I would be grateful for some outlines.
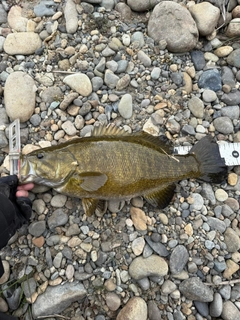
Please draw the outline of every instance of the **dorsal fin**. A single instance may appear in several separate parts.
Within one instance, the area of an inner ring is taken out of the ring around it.
[[[118,127],[113,124],[111,124],[107,126],[99,125],[100,126],[95,126],[92,132],[91,136],[125,136],[129,136],[129,133],[123,129],[122,129]]]
[[[167,144],[167,142],[160,137],[156,136],[153,136],[148,133],[144,131],[140,131],[140,132],[133,133],[132,136],[139,140],[141,142],[146,143],[151,147],[155,149],[157,149],[161,152],[170,155],[172,154],[172,147]]]
[[[100,126],[95,126],[92,132],[92,136],[115,136],[128,137],[132,141],[138,141],[138,143],[147,145],[152,148],[157,149],[159,152],[164,153],[171,155],[172,153],[172,148],[164,141],[159,137],[153,136],[143,131],[136,132],[131,134],[123,129],[122,129],[118,127],[113,124],[111,124],[107,126],[99,125]]]

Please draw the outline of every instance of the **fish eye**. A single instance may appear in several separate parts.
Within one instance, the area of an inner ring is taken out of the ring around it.
[[[42,159],[44,157],[43,153],[38,153],[37,156],[38,159]]]

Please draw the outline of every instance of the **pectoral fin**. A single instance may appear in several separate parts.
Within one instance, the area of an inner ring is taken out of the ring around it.
[[[80,185],[80,187],[86,191],[92,192],[97,190],[101,188],[106,182],[108,178],[107,177],[106,175],[101,173],[95,172],[88,172],[84,173],[81,173],[79,176],[82,181],[83,179],[83,181]]]
[[[166,185],[166,186],[158,190],[144,195],[144,197],[152,206],[157,207],[161,209],[165,208],[171,201],[173,197],[175,189],[175,184],[169,184],[171,185]]]
[[[99,211],[97,212],[101,214],[105,213],[106,209],[106,201],[96,199],[92,198],[85,198],[81,200],[83,201],[82,202],[83,208],[87,216],[92,216],[97,209]]]

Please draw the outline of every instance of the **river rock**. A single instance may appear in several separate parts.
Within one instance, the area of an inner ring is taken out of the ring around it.
[[[240,48],[238,49],[237,49],[231,52],[227,58],[227,63],[231,65],[237,67],[235,68],[240,68]]]
[[[228,37],[238,37],[240,34],[240,18],[234,18],[236,19],[232,19],[229,24],[225,33]]]
[[[84,287],[81,283],[77,282],[70,282],[65,283],[65,284],[53,287],[49,286],[43,294],[39,295],[35,302],[32,306],[32,313],[34,318],[41,316],[46,316],[58,313],[58,314],[65,309],[72,303],[79,300],[83,299],[86,295],[86,291]]]
[[[127,3],[130,8],[134,11],[140,12],[148,10],[151,10],[154,6],[160,2],[162,1],[160,0],[148,0],[150,1],[140,0],[137,1],[133,0],[127,0]]]
[[[35,105],[36,92],[36,88],[34,80],[26,73],[20,71],[16,71],[9,75],[5,84],[4,97],[6,111],[9,117],[13,120],[19,118],[21,122],[25,122],[29,120],[34,111]]]
[[[214,30],[216,26],[220,16],[220,9],[208,2],[203,2],[189,7],[189,11],[190,11],[197,25],[198,30],[200,35],[205,36],[211,34]]]
[[[240,247],[240,239],[238,234],[231,228],[227,228],[224,234],[224,240],[226,244],[228,252],[232,252],[231,253],[238,251]]]
[[[132,96],[130,94],[126,94],[124,95],[123,95],[120,101],[118,106],[118,110],[120,114],[124,119],[128,119],[131,118],[133,110],[132,100]]]
[[[78,27],[78,16],[75,2],[72,0],[67,0],[65,6],[64,10],[64,14],[66,22],[66,27],[67,33],[68,33],[72,34],[76,32]]]
[[[26,32],[28,20],[27,18],[22,17],[22,9],[20,6],[14,5],[16,6],[12,6],[8,14],[8,23],[11,28],[18,32]]]
[[[78,74],[74,74],[66,76],[63,80],[64,84],[65,83],[71,88],[77,92],[85,97],[89,96],[92,92],[92,85],[90,80],[88,76],[82,73],[76,73]]]
[[[149,276],[160,277],[161,277],[165,276],[168,272],[168,266],[165,260],[162,258],[156,255],[152,255],[147,258],[144,258],[141,256],[134,259],[129,268],[129,272],[130,276],[136,280],[139,280]]]
[[[42,43],[42,42],[38,34],[33,32],[19,32],[17,33],[12,33],[8,34],[4,43],[4,50],[7,54],[12,55],[20,54],[25,55],[29,55],[35,53],[35,51],[41,47]]]
[[[225,301],[223,305],[223,311],[221,315],[222,319],[225,320],[235,320],[240,319],[240,312],[238,308],[230,301]]]
[[[188,10],[184,7],[177,3],[169,1],[163,1],[155,6],[149,20],[147,29],[148,31],[148,35],[154,39],[157,42],[164,40],[167,42],[167,50],[174,52],[185,52],[189,51],[193,49],[197,43],[198,39],[198,30],[195,22]],[[174,24],[175,28],[172,27]]]
[[[185,297],[191,300],[194,300],[204,302],[209,302],[213,301],[213,292],[211,288],[207,286],[197,277],[193,277],[188,279],[187,279],[180,283],[179,288],[179,289]]]
[[[117,316],[116,320],[135,320],[139,319],[143,320],[147,320],[147,305],[145,301],[142,298],[138,297],[132,297],[124,307],[119,313]]]
[[[227,117],[217,117],[213,122],[215,129],[221,133],[225,134],[229,134],[233,132],[233,125],[231,120]]]

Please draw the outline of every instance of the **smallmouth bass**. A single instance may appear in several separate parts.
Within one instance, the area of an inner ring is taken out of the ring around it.
[[[188,155],[171,155],[171,150],[159,137],[155,137],[143,132],[130,134],[116,127],[111,126],[107,127],[100,126],[94,128],[91,137],[78,138],[58,145],[40,149],[21,156],[21,164],[19,178],[21,184],[30,182],[51,187],[58,192],[73,197],[82,198],[83,207],[87,215],[92,215],[102,200],[117,199],[130,199],[136,196],[143,196],[149,203],[155,207],[163,208],[167,206],[173,197],[176,181],[191,178],[199,179],[207,182],[220,183],[226,178],[227,168],[219,152],[218,146],[211,136],[206,136],[193,146]]]

